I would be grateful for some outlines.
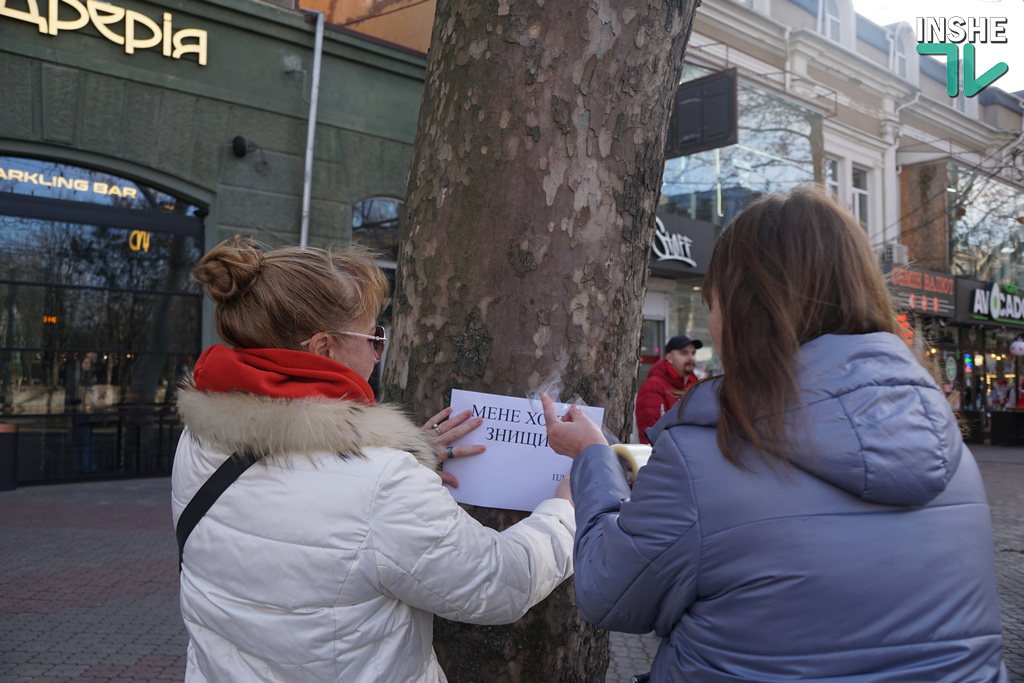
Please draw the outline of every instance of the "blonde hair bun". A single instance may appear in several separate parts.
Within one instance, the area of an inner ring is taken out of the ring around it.
[[[217,245],[197,263],[192,274],[215,304],[214,327],[222,342],[234,347],[300,349],[301,343],[319,332],[352,329],[354,325],[368,325],[376,319],[389,292],[389,280],[376,264],[373,253],[362,247],[352,245],[338,250],[292,246],[264,251],[253,241],[233,240]]]
[[[202,285],[212,300],[219,304],[229,302],[252,287],[260,271],[264,261],[263,253],[257,248],[245,243],[225,241],[206,254],[197,264],[193,272],[194,279]]]

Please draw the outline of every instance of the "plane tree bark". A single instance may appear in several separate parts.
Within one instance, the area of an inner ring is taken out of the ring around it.
[[[579,395],[586,403],[605,407],[605,428],[624,439],[630,431],[645,290],[663,165],[667,122],[698,0],[632,2],[622,0],[438,0],[402,229],[394,306],[393,337],[384,376],[384,399],[408,405],[421,421],[447,404],[452,387],[520,397],[553,375],[561,379],[564,397]],[[450,682],[555,681],[603,681],[608,662],[607,635],[578,618],[570,580],[515,625],[478,628],[435,619],[435,649]],[[522,517],[522,513],[470,507],[478,520],[501,530]]]

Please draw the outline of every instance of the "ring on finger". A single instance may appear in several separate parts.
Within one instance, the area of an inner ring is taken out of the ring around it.
[[[432,427],[439,436],[443,433],[440,431],[439,424],[434,424]]]
[[[454,454],[454,449],[452,446],[448,446],[446,450],[447,458],[448,459],[452,459],[456,456]]]

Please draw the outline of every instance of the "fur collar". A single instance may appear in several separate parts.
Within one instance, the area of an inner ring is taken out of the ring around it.
[[[431,469],[438,468],[435,452],[429,438],[396,407],[384,404],[364,405],[351,401],[323,398],[279,399],[241,392],[202,392],[187,384],[178,394],[177,412],[196,439],[226,453],[251,451],[261,458],[284,454],[311,454],[324,451],[338,453],[341,457],[362,456],[362,448],[387,447],[409,452],[422,464]]]

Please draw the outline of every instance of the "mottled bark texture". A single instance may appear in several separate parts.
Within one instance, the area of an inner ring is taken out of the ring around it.
[[[622,438],[629,433],[650,247],[662,172],[665,131],[697,0],[633,2],[621,0],[439,0],[437,8],[409,184],[395,295],[393,339],[385,372],[385,399],[405,404],[422,420],[446,405],[452,387],[521,397],[556,372],[565,386],[563,393],[606,408],[605,427]],[[582,622],[576,613],[570,580],[517,624],[503,627],[470,627],[436,619],[435,648],[451,683],[603,681],[608,659],[607,635]],[[504,528],[523,515],[474,507],[470,512],[488,526]]]

